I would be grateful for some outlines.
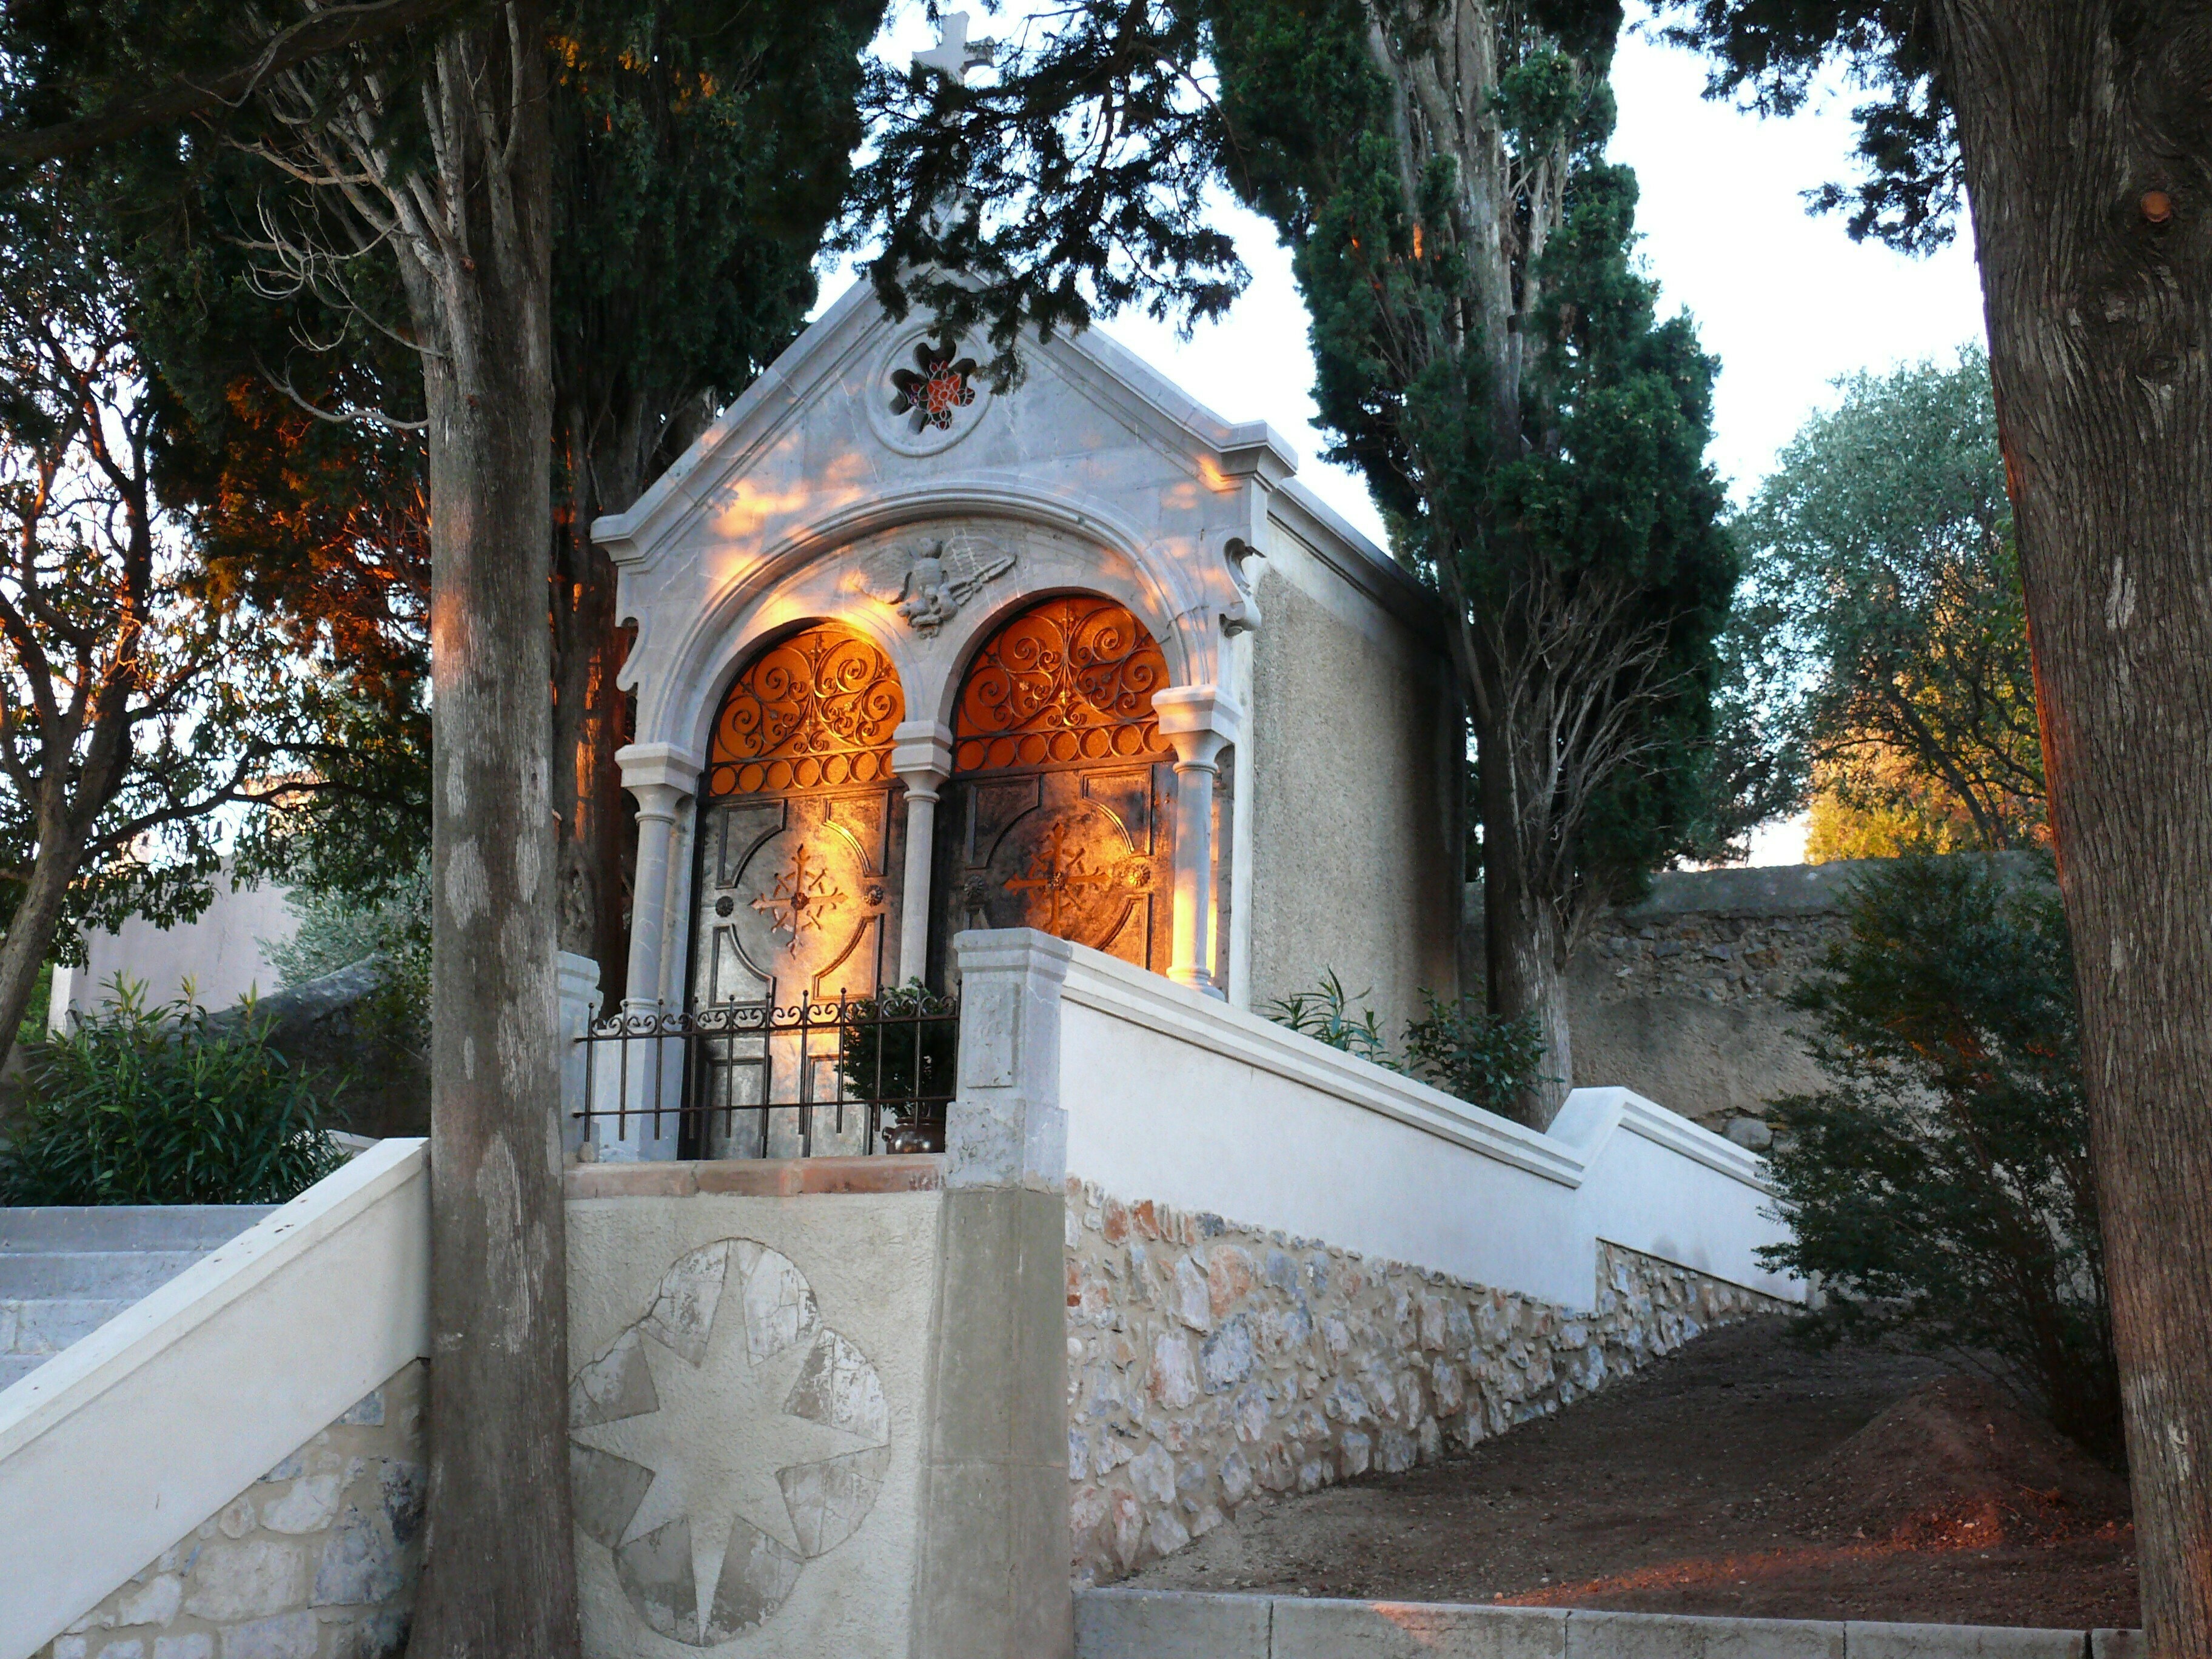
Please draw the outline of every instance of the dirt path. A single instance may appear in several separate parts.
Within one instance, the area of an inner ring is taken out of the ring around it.
[[[2083,1627],[2138,1623],[2133,1541],[2123,1483],[1987,1391],[1924,1358],[1856,1347],[1806,1353],[1784,1339],[1779,1321],[1761,1321],[1703,1338],[1632,1382],[1445,1462],[1244,1510],[1237,1521],[1128,1581],[1146,1587],[1427,1601],[1521,1602],[1646,1611]]]

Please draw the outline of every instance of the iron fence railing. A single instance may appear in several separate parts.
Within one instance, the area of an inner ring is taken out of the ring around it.
[[[617,1134],[660,1139],[674,1128],[679,1157],[773,1158],[942,1151],[946,1110],[955,1092],[958,1001],[911,987],[872,997],[811,1000],[781,1008],[768,1000],[725,1005],[689,1012],[622,1013],[598,1020],[577,1041],[585,1054],[583,1105],[574,1118],[613,1125]]]

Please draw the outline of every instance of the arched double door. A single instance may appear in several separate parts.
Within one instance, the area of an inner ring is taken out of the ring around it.
[[[861,635],[825,623],[782,640],[756,656],[733,681],[717,716],[701,802],[690,1004],[695,1016],[736,1007],[788,1011],[802,1002],[869,996],[896,977],[904,835],[903,787],[891,769],[893,732],[905,714],[902,689],[889,658]],[[837,1091],[829,1065],[788,1037],[744,1036],[696,1044],[688,1093],[712,1113],[691,1128],[694,1157],[861,1151],[866,1129],[858,1115],[743,1110],[772,1100],[834,1100]]]
[[[1061,594],[1032,605],[994,631],[968,663],[955,709],[952,775],[938,816],[932,884],[931,980],[942,987],[950,979],[950,939],[963,928],[1026,927],[1092,946],[1154,971],[1166,971],[1172,934],[1174,752],[1159,733],[1152,699],[1169,681],[1160,647],[1127,608],[1093,594]]]

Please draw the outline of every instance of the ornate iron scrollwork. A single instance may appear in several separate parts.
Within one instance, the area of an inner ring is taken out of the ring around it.
[[[1164,654],[1139,621],[1124,606],[1096,596],[1077,595],[1050,599],[1012,619],[988,641],[969,669],[956,715],[956,772],[1105,761],[1171,759],[1172,749],[1160,736],[1152,705],[1153,694],[1169,683]]]
[[[904,717],[902,689],[890,659],[870,642],[839,627],[824,624],[788,638],[756,658],[732,685],[716,719],[709,764],[708,793],[716,796],[879,782],[890,777],[893,731]]]

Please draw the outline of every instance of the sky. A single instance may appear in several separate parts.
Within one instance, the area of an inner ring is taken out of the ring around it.
[[[1610,157],[1635,168],[1641,185],[1639,258],[1659,287],[1662,314],[1688,309],[1705,349],[1719,358],[1711,460],[1737,501],[1745,500],[1808,415],[1832,404],[1837,377],[1953,355],[1960,344],[1984,337],[1981,298],[1968,231],[1936,255],[1917,258],[1850,240],[1842,215],[1808,215],[1802,192],[1855,176],[1851,89],[1837,82],[1789,119],[1768,119],[1703,97],[1704,60],[1660,42],[1634,20],[1618,50],[1613,78],[1620,116]],[[1102,325],[1226,420],[1268,420],[1300,454],[1299,478],[1379,543],[1381,521],[1358,477],[1319,459],[1328,440],[1316,428],[1306,316],[1271,226],[1224,199],[1218,212],[1251,272],[1250,285],[1225,317],[1180,338],[1175,328],[1130,314]],[[1754,836],[1753,862],[1798,862],[1802,854],[1802,823]],[[825,277],[824,301],[842,292],[850,277],[842,270]]]

